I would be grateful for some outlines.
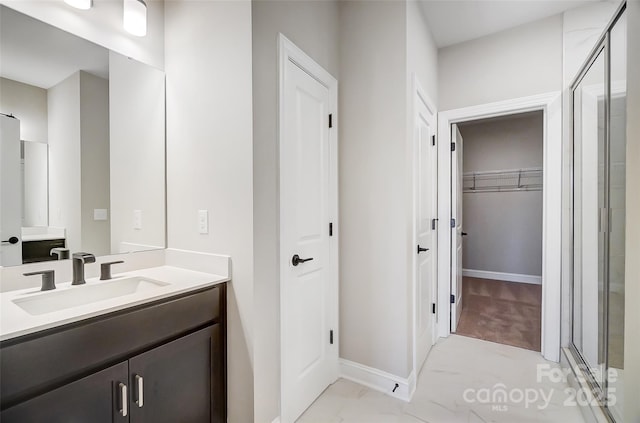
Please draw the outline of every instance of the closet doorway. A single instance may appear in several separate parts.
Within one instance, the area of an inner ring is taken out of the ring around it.
[[[543,193],[543,111],[536,111],[462,122],[453,125],[452,130],[455,145],[452,158],[452,209],[456,226],[452,233],[452,260],[456,268],[455,314],[452,312],[452,331],[458,334],[541,352]]]
[[[465,306],[462,291],[462,277],[458,285],[458,274],[463,274],[453,257],[459,250],[464,260],[464,250],[452,248],[459,239],[455,236],[458,232],[454,221],[456,217],[454,196],[458,195],[454,187],[454,156],[453,147],[455,128],[468,122],[494,118],[501,118],[531,112],[542,113],[542,206],[541,325],[540,351],[547,360],[558,362],[560,358],[562,247],[562,187],[571,181],[563,172],[562,117],[562,99],[559,91],[444,111],[438,113],[438,228],[438,268],[451,270],[438,272],[438,300],[437,317],[438,335],[443,338],[456,331],[458,322],[454,321],[459,305],[462,311]],[[464,241],[472,235],[468,230],[460,228],[460,237],[464,231],[468,234]],[[461,192],[459,197],[484,194],[465,194]],[[510,165],[496,170],[512,169]],[[462,173],[464,174],[464,157],[460,157],[463,163]],[[464,175],[460,175],[462,185],[464,186]],[[458,303],[457,297],[463,301]]]

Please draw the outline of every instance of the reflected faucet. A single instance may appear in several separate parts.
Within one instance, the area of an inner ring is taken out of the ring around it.
[[[72,285],[81,285],[86,283],[84,275],[84,265],[87,263],[94,263],[96,260],[94,255],[89,253],[81,252],[72,254],[73,268],[73,274]]]
[[[50,256],[54,256],[55,255],[57,257],[56,260],[60,260],[69,259],[69,250],[66,248],[55,247],[57,248],[52,248],[50,251]]]

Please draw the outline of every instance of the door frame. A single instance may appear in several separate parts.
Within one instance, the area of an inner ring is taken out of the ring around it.
[[[451,281],[455,270],[451,268],[451,238],[450,234],[451,198],[451,153],[450,144],[452,140],[450,126],[455,123],[533,111],[543,111],[543,214],[542,296],[541,353],[547,360],[558,362],[560,358],[562,255],[562,192],[563,171],[562,110],[561,91],[556,91],[542,94],[440,112],[438,116],[439,171],[438,178],[438,212],[439,216],[438,251],[438,269],[452,269],[448,272],[439,271],[438,276],[438,332],[441,337],[450,336],[450,307]]]
[[[413,171],[412,179],[413,183],[412,224],[412,241],[411,252],[418,243],[417,237],[416,212],[418,171],[416,150],[417,144],[415,129],[417,121],[417,114],[419,101],[423,103],[431,114],[433,118],[433,134],[437,139],[438,135],[437,120],[438,113],[434,103],[429,97],[423,88],[415,72],[412,78],[413,88],[411,140],[412,162]],[[413,367],[415,376],[419,374],[422,363],[418,363],[418,347],[417,343],[418,335],[417,331],[418,325],[418,308],[420,305],[420,299],[418,296],[418,284],[416,267],[418,258],[417,254],[412,254],[412,266],[411,270],[412,274],[413,310],[413,326],[412,330],[413,338]],[[433,282],[432,289],[432,297],[437,306],[438,278],[438,260],[437,251],[439,250],[438,233],[436,233],[435,243],[436,251],[433,262],[435,268],[436,278]],[[437,325],[438,317],[437,313],[432,316],[435,319],[431,341],[433,346],[438,336],[438,329]],[[434,161],[436,168],[436,178],[439,178],[438,169],[438,152],[439,146],[436,140]],[[433,218],[437,218],[438,212],[438,186],[437,181],[434,187],[436,194],[436,212]],[[411,392],[416,387],[410,388]]]
[[[333,381],[338,378],[339,366],[338,362],[340,333],[339,328],[339,310],[338,306],[339,290],[338,284],[339,272],[339,238],[340,230],[338,218],[338,81],[328,72],[318,64],[309,56],[281,33],[278,33],[278,116],[277,123],[278,161],[277,165],[278,197],[278,241],[280,306],[279,315],[280,343],[280,415],[283,419],[283,409],[288,399],[285,394],[283,352],[287,347],[281,310],[285,300],[285,284],[282,283],[289,266],[288,256],[283,241],[283,227],[285,223],[281,219],[280,211],[283,206],[280,188],[283,184],[280,168],[284,155],[283,147],[285,134],[283,130],[285,126],[284,116],[285,82],[285,71],[287,62],[291,62],[328,89],[329,93],[329,112],[332,116],[332,125],[329,134],[329,171],[330,175],[329,190],[329,218],[333,225],[333,235],[329,238],[330,248],[328,271],[330,282],[329,296],[331,304],[332,327],[334,331],[334,341],[331,353],[334,363],[332,367],[333,371]]]

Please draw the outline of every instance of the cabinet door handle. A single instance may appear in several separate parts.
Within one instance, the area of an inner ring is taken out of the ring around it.
[[[124,383],[119,383],[120,394],[121,408],[119,411],[120,414],[125,417],[128,415],[128,406],[127,387]]]
[[[143,383],[144,383],[143,378],[142,376],[136,374],[135,377],[136,384],[137,388],[137,398],[135,402],[138,406],[140,408],[142,408],[144,404]]]

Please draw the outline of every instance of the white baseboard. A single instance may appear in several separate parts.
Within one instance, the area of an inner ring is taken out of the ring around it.
[[[404,401],[410,401],[415,391],[416,385],[416,375],[413,371],[408,378],[404,378],[370,367],[341,358],[339,359],[340,377],[368,387]],[[394,386],[398,385],[394,393]]]
[[[468,269],[462,269],[463,276],[504,281],[522,283],[535,284],[542,285],[542,276],[519,274],[507,273]]]

